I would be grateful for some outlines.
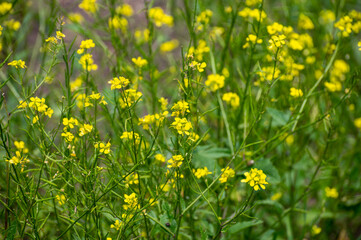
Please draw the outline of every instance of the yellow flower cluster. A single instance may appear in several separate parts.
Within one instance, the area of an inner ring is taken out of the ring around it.
[[[138,200],[135,193],[133,193],[129,195],[125,194],[124,195],[124,200],[125,204],[123,205],[123,209],[126,210],[131,210],[129,211],[135,210],[140,207],[138,205]]]
[[[262,2],[262,0],[246,0],[245,3],[247,6],[254,6],[255,5],[263,3]]]
[[[293,98],[298,98],[303,96],[303,93],[301,89],[297,89],[292,87],[290,90],[290,96],[295,97]]]
[[[85,93],[83,94],[78,94],[76,98],[77,102],[77,106],[81,109],[84,107],[91,107],[95,105],[91,102],[97,102],[94,100],[99,100],[98,104],[107,105],[107,103],[104,98],[104,96],[100,96],[102,95],[100,93],[96,93],[92,92],[92,94],[88,96],[87,97]]]
[[[79,4],[79,8],[80,8],[89,13],[95,13],[98,7],[98,4],[95,2],[98,0],[84,0]]]
[[[21,27],[21,23],[20,22],[13,19],[6,21],[4,21],[4,27],[5,25],[8,29],[16,31]]]
[[[246,39],[246,43],[243,46],[243,48],[247,48],[250,47],[250,44],[254,45],[254,44],[258,43],[256,44],[260,44],[264,41],[261,39],[257,38],[257,36],[253,34],[249,34]]]
[[[189,135],[190,133],[189,131],[193,128],[191,122],[190,122],[185,118],[180,118],[176,117],[174,122],[171,125],[172,128],[176,129],[179,135],[185,135],[183,134]]]
[[[335,188],[326,187],[325,190],[326,197],[331,198],[338,198],[338,194],[339,196],[337,189]]]
[[[137,124],[142,126],[144,130],[149,130],[150,126],[154,124],[155,124],[156,127],[159,127],[162,123],[163,122],[165,117],[168,115],[168,111],[164,111],[163,113],[157,114],[159,113],[152,115],[147,115],[142,118],[139,118],[139,123]]]
[[[79,136],[83,136],[92,131],[93,127],[91,124],[85,124],[81,126],[79,130]]]
[[[342,84],[341,84],[346,78],[346,74],[350,71],[350,67],[349,66],[345,61],[341,59],[334,60],[333,67],[330,71],[330,82],[325,82],[324,84],[328,91],[332,92],[341,91],[342,87]]]
[[[56,198],[59,204],[60,205],[61,205],[65,204],[66,200],[66,198],[64,194],[59,194],[61,195],[56,195]]]
[[[81,41],[81,43],[79,49],[77,51],[78,54],[83,54],[84,52],[84,50],[90,49],[95,47],[95,44],[92,39],[89,39]]]
[[[179,167],[182,165],[184,159],[182,155],[174,155],[173,157],[168,160],[168,164],[170,164],[166,167],[170,168],[174,168]]]
[[[5,160],[7,161],[11,164],[14,164],[15,166],[18,164],[22,165],[22,167],[21,171],[23,171],[23,170],[25,163],[31,162],[25,157],[27,156],[23,155],[29,152],[28,148],[25,147],[25,143],[22,141],[15,141],[14,144],[17,150],[15,153],[15,157],[14,155],[10,160]]]
[[[265,189],[265,186],[263,186],[269,183],[266,181],[266,177],[267,177],[263,172],[262,170],[258,170],[257,168],[252,168],[250,171],[245,173],[246,179],[242,179],[241,182],[247,183],[252,187],[253,187],[255,191],[261,190],[260,189],[260,188]]]
[[[231,105],[231,107],[235,109],[235,108],[239,107],[240,103],[240,99],[238,95],[236,93],[228,92],[230,93],[226,93],[222,96],[222,100],[226,102],[226,103]]]
[[[140,138],[139,134],[132,131],[128,132],[123,132],[121,136],[119,137],[122,139],[126,141],[130,141],[131,142],[135,141],[136,146],[137,145],[139,144],[141,139]]]
[[[269,66],[267,67],[263,67],[260,69],[262,70],[257,72],[257,76],[258,74],[260,78],[260,81],[271,81],[279,77],[280,73],[280,70],[276,68],[275,70],[274,67]]]
[[[180,116],[185,116],[187,112],[188,113],[190,112],[189,107],[189,103],[183,100],[180,100],[172,106],[171,111],[172,109],[172,113],[171,116],[179,117]]]
[[[164,13],[163,9],[159,7],[157,7],[149,9],[149,18],[154,21],[154,22],[157,27],[161,27],[163,25],[168,25],[166,26],[172,27],[173,25],[173,17]]]
[[[164,162],[165,162],[165,158],[164,155],[161,154],[159,153],[154,156],[154,157],[157,161]]]
[[[262,9],[262,12],[259,11],[259,9],[251,9],[247,7],[238,12],[238,15],[244,18],[252,18],[257,20],[258,21],[263,21],[267,16],[267,15]]]
[[[81,14],[77,13],[70,13],[68,16],[69,20],[74,23],[78,23],[80,24],[84,22],[84,18]]]
[[[124,33],[126,33],[128,26],[128,20],[126,18],[122,17],[120,17],[116,15],[115,17],[109,18],[108,23],[110,29],[119,29]]]
[[[130,83],[129,79],[123,78],[125,77],[119,76],[121,77],[116,77],[109,81],[108,82],[110,85],[111,83],[111,90],[124,88]]]
[[[0,15],[4,15],[11,11],[12,7],[12,3],[6,2],[2,2],[0,5]]]
[[[25,61],[21,60],[13,60],[12,62],[8,63],[9,66],[13,66],[18,69],[19,68],[23,68],[21,69],[28,67],[25,65]]]
[[[163,97],[161,97],[158,101],[161,105],[161,109],[162,111],[166,111],[167,109],[168,101],[169,100]]]
[[[129,17],[133,15],[133,8],[128,4],[123,4],[119,6],[116,9],[116,13],[124,16]]]
[[[139,100],[142,96],[142,93],[137,91],[134,89],[128,89],[124,91],[124,99],[122,98],[119,99],[120,104],[121,108],[124,108],[129,107],[134,103]]]
[[[74,127],[79,125],[79,124],[78,120],[72,117],[70,119],[66,118],[63,118],[62,122],[64,126],[63,131],[64,132],[60,135],[65,138],[66,142],[71,143],[74,139],[75,138],[73,134],[67,130],[71,129],[75,128]]]
[[[361,130],[361,117],[354,120],[354,125]]]
[[[207,9],[203,11],[196,17],[196,30],[198,31],[202,31],[205,27],[205,26],[209,24],[210,20],[211,16],[212,18],[213,12],[211,10]]]
[[[101,142],[99,143],[95,143],[94,146],[96,149],[99,149],[99,152],[102,153],[106,154],[106,155],[110,153],[111,149],[110,150],[111,144],[110,142],[109,142],[105,144],[106,143]]]
[[[30,103],[28,104],[24,101],[20,101],[19,104],[18,108],[25,108],[28,106],[36,111],[40,113],[42,113],[50,118],[51,118],[54,112],[52,108],[48,107],[49,106],[45,104],[45,100],[44,98],[32,97],[30,99]],[[33,123],[35,124],[39,119],[38,115],[33,118]]]
[[[125,186],[128,187],[130,186],[128,185],[137,184],[139,183],[138,175],[137,173],[132,173],[128,175],[125,179]],[[123,177],[125,177],[124,174]]]
[[[88,54],[84,54],[80,59],[79,62],[82,66],[83,69],[89,71],[93,71],[98,69],[98,65],[94,64],[93,56],[91,54],[87,53]]]
[[[278,35],[274,35],[270,37],[272,38],[269,40],[270,46],[267,48],[272,49],[276,49],[281,48],[284,44],[285,46],[285,42],[286,36],[282,34]]]
[[[206,53],[210,51],[210,49],[207,45],[206,41],[205,41],[201,39],[201,40],[198,41],[198,44],[196,48],[193,46],[191,46],[188,52],[187,56],[190,57],[194,56],[197,61],[202,61],[204,53]]]
[[[82,85],[83,81],[81,77],[76,78],[73,82],[72,80],[70,83],[70,87],[72,92],[73,92],[79,89]]]
[[[205,85],[210,88],[211,91],[214,92],[218,90],[219,89],[223,88],[225,83],[224,84],[225,78],[223,75],[215,74],[210,74],[212,75],[208,75],[206,82],[205,80]]]
[[[140,57],[136,58],[132,58],[132,62],[138,67],[141,68],[147,65],[148,63],[149,62],[145,59],[143,59]]]
[[[311,19],[307,16],[302,13],[299,16],[298,27],[299,29],[303,29],[308,30],[314,29],[314,25]]]
[[[199,73],[204,72],[204,68],[208,65],[204,62],[200,63],[196,61],[192,61],[189,66],[192,68],[196,68]]]
[[[235,176],[235,172],[232,168],[228,167],[226,168],[221,169],[222,174],[221,175],[219,179],[220,182],[223,183],[227,182],[229,178],[233,178]]]
[[[334,27],[339,29],[344,37],[349,37],[352,32],[356,34],[357,34],[360,32],[361,28],[361,13],[356,11],[357,10],[353,10],[349,13],[350,14],[343,17],[338,21],[334,24]]]
[[[163,43],[163,44],[160,45],[160,51],[164,53],[173,51],[173,50],[177,48],[179,44],[179,41],[176,39],[175,39],[168,41]]]
[[[197,170],[193,169],[194,175],[199,179],[206,176],[210,174],[211,174],[213,173],[209,171],[207,167],[203,167],[205,168],[198,168]]]

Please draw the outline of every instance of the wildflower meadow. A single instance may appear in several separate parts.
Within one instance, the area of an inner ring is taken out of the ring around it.
[[[73,240],[170,239],[304,240],[309,239],[361,240],[361,0],[355,0],[107,0],[0,0],[0,239],[69,239]]]

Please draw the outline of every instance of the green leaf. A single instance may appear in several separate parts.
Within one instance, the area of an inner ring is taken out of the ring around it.
[[[7,230],[7,235],[6,240],[13,240],[17,229],[16,221],[12,221],[11,224]]]
[[[290,119],[291,113],[290,111],[282,111],[272,108],[267,108],[267,111],[271,116],[273,120],[272,126],[284,126],[288,121]]]
[[[267,175],[266,181],[270,183],[271,184],[278,184],[281,180],[281,178],[277,169],[270,160],[271,159],[266,159],[260,158],[254,165],[254,167],[264,171],[263,172]]]
[[[198,146],[195,151],[193,155],[192,164],[193,162],[194,167],[199,168],[203,167],[207,167],[210,171],[220,171],[220,168],[216,160],[220,158],[228,157],[232,156],[227,148],[218,148],[211,145],[206,145],[204,146]]]
[[[229,230],[228,230],[230,234],[234,234],[239,232],[247,228],[255,226],[263,223],[263,221],[261,220],[254,220],[252,221],[246,221],[238,223],[237,223],[229,228]]]

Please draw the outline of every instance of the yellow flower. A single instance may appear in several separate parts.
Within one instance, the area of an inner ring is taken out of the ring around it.
[[[359,51],[361,51],[361,41],[359,41],[358,44]]]
[[[236,93],[228,92],[230,93],[225,93],[222,98],[222,100],[226,102],[226,103],[231,105],[232,108],[236,108],[239,107],[240,103],[240,99],[238,95]]]
[[[76,127],[78,124],[78,120],[73,118],[72,116],[69,120],[68,118],[63,118],[63,125],[71,128],[74,128],[74,124]]]
[[[129,107],[134,103],[141,100],[140,98],[142,97],[142,93],[137,91],[134,89],[128,89],[124,91],[124,99],[122,98],[119,99],[120,105],[123,109],[127,107]]]
[[[182,165],[184,158],[183,159],[182,155],[174,155],[173,157],[168,160],[168,164],[171,164],[166,167],[170,168],[174,168],[179,167]]]
[[[188,52],[187,56],[190,57],[194,55],[195,59],[198,61],[202,61],[204,53],[206,53],[210,51],[210,49],[207,45],[206,41],[201,39],[198,42],[197,48],[191,47],[190,48]]]
[[[124,78],[124,77],[121,76],[117,78],[118,77],[116,77],[111,80],[107,82],[110,84],[111,84],[111,90],[117,89],[124,88],[130,83],[129,79]]]
[[[133,141],[133,139],[135,140],[135,144],[139,144],[141,139],[140,138],[139,134],[132,131],[128,132],[123,132],[121,137],[119,138],[129,141]]]
[[[270,45],[268,48],[270,49],[279,48],[283,46],[284,44],[285,46],[285,42],[286,36],[282,34],[280,35],[273,35],[269,41]]]
[[[81,77],[79,77],[74,80],[75,81],[70,82],[70,87],[72,92],[78,90],[82,85],[83,81]]]
[[[29,162],[29,160],[22,156],[21,157],[21,152],[19,151],[17,151],[15,152],[16,156],[14,156],[9,160],[5,160],[7,161],[11,164],[14,164],[16,166],[17,164],[21,164],[22,165],[28,162]]]
[[[0,5],[0,15],[3,15],[9,12],[10,12],[10,11],[12,8],[12,3],[6,2],[2,2]]]
[[[124,34],[127,30],[128,24],[128,20],[126,18],[117,16],[112,17],[114,18],[109,18],[108,23],[110,29],[121,29],[121,30]]]
[[[257,36],[253,34],[249,34],[247,38],[246,37],[246,42],[243,46],[243,48],[246,48],[250,46],[250,42],[253,45],[257,43],[258,44],[260,44],[264,41],[261,39],[257,38]]]
[[[61,39],[66,37],[65,34],[64,34],[60,31],[56,31],[56,38],[60,40]]]
[[[8,63],[9,66],[13,66],[18,69],[19,68],[23,68],[21,69],[28,67],[24,64],[26,63],[22,60],[13,60],[12,62]]]
[[[189,105],[186,101],[182,100],[174,104],[171,109],[173,111],[171,115],[171,116],[175,116],[177,117],[181,116],[185,116],[185,114],[190,112],[189,109]]]
[[[314,29],[314,25],[311,19],[307,16],[302,13],[299,16],[298,26],[300,29],[311,30],[309,29]]]
[[[325,189],[326,197],[331,198],[338,198],[338,194],[339,196],[337,189],[335,188],[326,187]]]
[[[70,13],[68,17],[71,22],[78,23],[80,24],[84,22],[84,18],[81,14],[77,13]]]
[[[164,24],[169,26],[169,27],[173,26],[173,17],[165,14],[161,8],[160,7],[157,7],[149,9],[149,18],[153,20],[156,26],[159,27],[163,25]]]
[[[228,178],[233,178],[235,175],[235,171],[231,168],[228,167],[226,168],[221,169],[222,174],[221,175],[219,179],[220,182],[223,183],[227,182],[228,180]]]
[[[34,124],[39,121],[39,117],[38,116],[34,116],[32,122]]]
[[[282,197],[282,193],[280,192],[275,193],[274,195],[272,195],[271,199],[272,201],[276,201],[280,199]]]
[[[148,61],[145,59],[143,59],[140,57],[136,58],[132,58],[132,62],[138,67],[141,68],[148,64]]]
[[[253,18],[257,20],[258,21],[263,21],[267,16],[267,15],[262,9],[262,12],[259,11],[259,9],[251,9],[247,7],[238,12],[238,15],[244,18]]]
[[[138,203],[137,198],[135,193],[133,193],[129,195],[125,194],[124,195],[124,199],[125,197],[124,202],[127,203],[123,205],[124,210],[128,210],[128,209],[132,210],[136,210],[138,207]]]
[[[82,66],[83,69],[88,71],[97,70],[98,68],[98,67],[95,63],[94,65],[94,61],[92,57],[94,57],[90,54],[85,54],[80,58],[79,62]]]
[[[331,92],[341,91],[342,90],[342,86],[340,82],[325,82],[324,84],[327,89]]]
[[[116,9],[116,13],[124,16],[129,17],[133,15],[133,9],[130,5],[126,4],[125,4],[118,6]]]
[[[102,142],[100,143],[96,143],[94,146],[97,150],[99,147],[99,151],[100,153],[109,154],[111,150],[110,149],[111,146],[110,142],[106,143],[106,144]]]
[[[91,132],[93,128],[94,127],[90,124],[84,124],[79,130],[79,136],[84,136],[86,134]]]
[[[165,162],[165,158],[164,155],[160,154],[156,154],[155,157],[156,160],[161,162]]]
[[[166,111],[167,110],[168,100],[166,98],[162,97],[157,101],[161,104],[161,109],[162,111]]]
[[[95,44],[92,39],[86,39],[88,40],[83,40],[80,45],[79,49],[77,51],[78,54],[82,54],[83,53],[85,49],[90,49],[95,47]]]
[[[178,134],[182,135],[184,134],[189,135],[190,133],[189,131],[193,128],[191,123],[185,118],[180,118],[176,117],[174,122],[171,125],[171,127],[177,130]]]
[[[66,199],[65,195],[61,194],[62,195],[56,195],[56,198],[59,204],[60,205],[61,205],[65,204],[66,200]]]
[[[63,136],[68,143],[72,142],[74,138],[74,135],[72,133],[68,132],[64,132],[60,135]]]
[[[178,47],[179,43],[179,41],[175,39],[172,40],[167,42],[166,42],[160,45],[160,51],[164,53],[166,52],[170,52],[174,50],[174,49]]]
[[[50,37],[45,40],[45,42],[50,42],[54,44],[57,44],[58,42],[57,38],[56,38],[53,36]]]
[[[111,224],[110,228],[113,228],[117,230],[118,232],[119,230],[123,225],[123,222],[121,222],[118,220],[116,220],[114,224]]]
[[[265,186],[263,186],[269,183],[265,181],[267,176],[262,172],[264,171],[260,170],[256,169],[258,168],[254,168],[249,171],[245,173],[246,179],[242,179],[241,182],[243,182],[247,183],[252,187],[253,187],[255,191],[261,190],[260,189],[260,188],[265,189]]]
[[[225,77],[221,75],[217,74],[210,74],[212,75],[208,75],[206,82],[205,80],[205,85],[210,88],[211,91],[214,92],[221,88],[225,87],[224,86]]]
[[[139,182],[138,178],[138,174],[137,173],[133,173],[129,175],[125,178],[126,187],[129,187],[129,185],[136,184],[140,183]],[[123,176],[124,178],[124,175]]]
[[[79,8],[80,8],[87,12],[94,13],[95,13],[98,7],[97,3],[95,2],[98,0],[84,0],[79,4]]]
[[[357,128],[361,129],[361,117],[359,118],[358,118],[354,120],[354,124]]]
[[[12,30],[16,31],[21,27],[21,23],[18,21],[13,20],[15,19],[10,19],[12,20],[5,21],[4,24],[6,27]]]
[[[313,225],[312,227],[312,231],[311,232],[313,236],[316,235],[320,234],[322,230],[321,228],[316,225]]]
[[[295,98],[302,97],[303,95],[303,93],[301,89],[297,89],[292,87],[290,90],[290,95]]]
[[[207,167],[203,167],[205,168],[198,168],[197,170],[193,169],[194,174],[199,180],[202,177],[204,177],[210,174],[211,174],[213,173],[209,171]]]

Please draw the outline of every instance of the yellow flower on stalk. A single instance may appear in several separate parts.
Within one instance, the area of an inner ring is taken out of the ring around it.
[[[243,48],[247,48],[251,45],[250,44],[254,45],[255,44],[260,44],[264,41],[263,40],[259,38],[255,35],[253,34],[249,34],[247,38],[246,37],[246,42],[243,46]]]
[[[60,31],[56,31],[56,38],[60,40],[61,39],[66,37],[65,34],[64,34]]]
[[[290,96],[294,97],[295,98],[302,97],[303,95],[303,93],[301,89],[297,89],[292,87],[290,90]]]
[[[110,142],[106,143],[106,144],[102,142],[98,143],[97,142],[94,146],[97,150],[98,148],[100,153],[109,154],[111,150],[110,151],[111,144]]]
[[[247,172],[244,174],[246,177],[246,179],[242,179],[241,182],[243,182],[247,183],[252,187],[253,187],[255,191],[262,189],[260,188],[265,189],[265,186],[263,186],[269,183],[266,181],[266,177],[267,177],[263,172],[262,170],[258,170],[257,168],[254,168],[249,171],[251,172]]]
[[[182,155],[174,155],[173,157],[168,160],[168,164],[171,164],[166,167],[170,168],[174,168],[179,167],[182,165],[184,158],[183,159]]]
[[[311,19],[307,16],[302,13],[299,16],[298,26],[300,29],[311,30],[309,29],[314,29],[314,25]]]
[[[4,24],[6,27],[12,30],[16,31],[21,27],[21,23],[20,22],[13,19],[7,21],[5,21]]]
[[[361,130],[361,117],[354,120],[354,125]]]
[[[166,111],[167,109],[168,101],[169,100],[163,97],[161,97],[158,101],[161,105],[161,109],[162,111]]]
[[[81,41],[81,43],[79,49],[77,51],[78,54],[80,54],[84,53],[84,50],[94,48],[95,46],[95,44],[92,39],[89,39]]]
[[[96,2],[98,0],[84,0],[79,4],[79,8],[80,8],[87,12],[91,13],[95,13],[98,7],[98,6]]]
[[[231,105],[231,107],[235,109],[235,108],[239,107],[240,103],[240,99],[238,95],[236,93],[228,92],[230,93],[225,93],[222,98],[222,100],[226,102],[226,103]]]
[[[28,159],[22,156],[20,151],[16,151],[15,153],[15,157],[14,155],[10,160],[5,160],[7,161],[11,164],[14,164],[16,166],[18,164],[24,165],[26,163],[31,162]]]
[[[238,15],[244,18],[252,18],[262,22],[267,16],[267,14],[262,10],[260,13],[259,9],[255,8],[256,9],[251,9],[247,7],[238,12]]]
[[[71,128],[71,129],[78,125],[78,120],[72,117],[70,119],[66,118],[63,118],[63,122],[62,122],[64,126]]]
[[[124,98],[120,98],[119,100],[121,108],[125,109],[123,108],[129,107],[134,103],[138,101],[141,101],[142,93],[137,91],[134,89],[128,89],[124,91]]]
[[[159,7],[156,7],[149,9],[149,18],[154,21],[154,22],[157,27],[161,27],[164,24],[170,26],[168,27],[172,27],[173,25],[173,17],[164,13],[163,9]]]
[[[185,134],[188,135],[191,133],[189,131],[193,128],[191,122],[190,122],[185,118],[180,118],[176,117],[174,122],[171,125],[171,127],[177,130],[178,134],[183,135]]]
[[[334,92],[341,91],[342,89],[342,85],[341,83],[337,81],[338,82],[326,82],[324,83],[325,87],[329,90],[327,91]]]
[[[53,36],[50,37],[45,40],[45,42],[49,42],[55,44],[59,43],[58,42],[57,38]]]
[[[60,205],[61,205],[65,204],[66,200],[66,199],[65,195],[61,194],[60,195],[56,195],[56,198],[59,204]]]
[[[361,51],[361,41],[359,41],[358,44],[359,51]]]
[[[160,51],[164,53],[173,51],[174,49],[178,47],[179,43],[179,41],[175,39],[172,40],[167,42],[166,42],[160,45]]]
[[[208,75],[206,82],[205,80],[205,85],[210,88],[211,91],[214,92],[218,90],[219,89],[223,88],[224,86],[225,77],[223,75],[215,74],[210,74],[212,75]]]
[[[28,67],[25,65],[25,61],[21,60],[13,60],[12,62],[8,63],[9,66],[13,66],[18,69],[19,68],[23,68],[21,69]]]
[[[114,18],[109,18],[108,23],[110,29],[121,29],[121,30],[124,34],[127,30],[128,26],[128,20],[126,18],[117,16],[112,17]]]
[[[32,122],[34,124],[38,122],[39,121],[39,117],[38,116],[34,116]]]
[[[128,210],[128,209],[132,210],[136,210],[139,206],[138,205],[138,201],[135,193],[133,193],[129,195],[125,194],[124,195],[124,199],[125,197],[124,202],[127,203],[123,205],[124,210]]]
[[[129,141],[133,141],[134,138],[135,144],[139,144],[141,139],[140,138],[139,134],[132,131],[128,132],[123,132],[121,137],[119,138]]]
[[[286,44],[285,43],[286,36],[282,34],[278,35],[273,35],[269,41],[270,45],[268,48],[271,49],[277,48],[281,48],[281,47]]]
[[[77,13],[70,13],[68,17],[71,22],[78,23],[80,24],[84,22],[84,18],[81,14]]]
[[[124,88],[130,83],[129,79],[123,78],[125,77],[119,76],[121,77],[116,77],[109,81],[108,82],[110,85],[111,83],[111,90]]]
[[[210,51],[210,49],[207,45],[207,43],[206,41],[201,39],[198,42],[197,48],[193,47],[194,46],[190,47],[190,48],[188,52],[187,57],[193,57],[194,54],[195,59],[200,62],[201,60],[202,62],[204,53],[206,53]]]
[[[321,233],[322,229],[316,225],[313,225],[312,228],[311,233],[313,236],[317,235]]]
[[[74,137],[74,135],[70,132],[64,132],[60,135],[65,138],[66,142],[70,143],[71,142],[73,141]]]
[[[16,148],[24,153],[28,153],[29,149],[28,151],[28,148],[25,147],[25,143],[22,141],[14,141],[14,144]]]
[[[123,222],[121,222],[117,219],[114,223],[115,224],[111,224],[110,226],[111,230],[113,228],[117,230],[118,232],[119,230],[123,225]]]
[[[194,68],[198,69],[196,70],[201,73],[202,72],[204,72],[204,68],[208,65],[204,62],[200,63],[196,61],[192,61],[189,66],[194,69]]]
[[[158,154],[155,155],[155,159],[158,161],[163,162],[165,162],[165,158],[164,155],[158,153]]]
[[[280,199],[282,197],[282,193],[280,192],[275,193],[274,195],[272,195],[271,199],[272,201],[276,201]]]
[[[128,4],[123,4],[119,6],[116,9],[116,13],[124,16],[129,17],[133,15],[133,8]]]
[[[83,81],[81,77],[79,77],[74,80],[75,81],[70,82],[70,88],[72,92],[73,92],[79,89],[82,85]]]
[[[171,115],[171,116],[175,116],[177,117],[181,116],[185,116],[185,114],[190,112],[189,108],[189,104],[185,101],[184,100],[180,100],[172,106],[171,110],[173,111]]]
[[[145,59],[143,59],[140,57],[136,58],[132,58],[132,62],[138,67],[141,68],[148,64],[148,61]]]
[[[331,198],[338,198],[338,194],[339,196],[337,189],[335,188],[326,187],[325,189],[326,197]]]
[[[125,178],[126,187],[129,187],[129,185],[136,184],[140,183],[139,182],[138,178],[138,174],[136,173],[132,173]],[[125,177],[125,175],[122,176]]]
[[[227,182],[229,178],[233,178],[235,176],[235,172],[232,168],[228,167],[226,168],[221,169],[222,174],[221,175],[219,179],[220,182],[223,183]]]
[[[91,132],[93,128],[94,127],[90,124],[84,124],[79,130],[79,136],[84,136],[86,134]]]
[[[90,54],[85,54],[80,58],[79,62],[82,66],[83,69],[89,71],[97,70],[98,68],[99,67],[95,64],[94,63],[93,56]]]
[[[2,2],[0,5],[0,15],[3,15],[9,12],[10,12],[10,11],[12,8],[12,3],[6,2]]]
[[[203,167],[205,168],[198,168],[197,170],[193,169],[194,174],[199,180],[202,177],[204,177],[210,174],[211,174],[213,173],[209,171],[207,167]]]

